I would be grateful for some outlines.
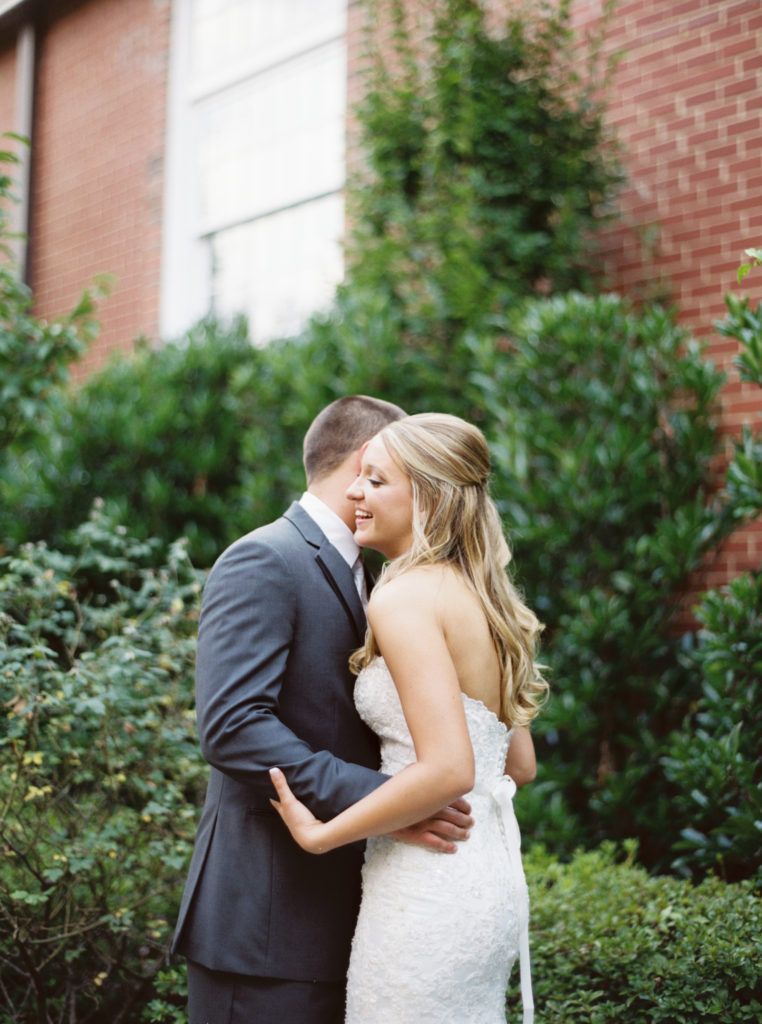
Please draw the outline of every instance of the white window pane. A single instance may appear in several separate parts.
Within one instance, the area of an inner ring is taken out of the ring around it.
[[[162,284],[162,331],[169,336],[180,333],[211,308],[225,315],[242,312],[250,317],[252,336],[259,341],[299,330],[311,312],[327,305],[343,275],[343,189],[345,178],[346,48],[347,0],[173,0],[173,31]]]
[[[222,232],[213,239],[215,275],[214,284],[214,307],[217,314],[228,317],[241,312],[248,316],[252,339],[259,343],[278,336],[289,336],[299,331],[311,313],[328,306],[343,274],[342,240],[344,211],[342,197],[337,195],[313,202]]]
[[[344,36],[346,29],[346,0],[192,0],[191,67],[196,91],[208,91],[239,76],[248,75],[329,40]]]
[[[200,209],[205,232],[273,210],[311,196],[319,196],[342,187],[344,179],[344,156],[346,88],[345,42],[338,41],[258,75],[199,105]]]

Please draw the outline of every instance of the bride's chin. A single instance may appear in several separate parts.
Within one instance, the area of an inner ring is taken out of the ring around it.
[[[360,546],[377,552],[387,559],[390,557],[384,547],[382,542],[379,542],[371,536],[358,533],[355,535],[355,539]]]

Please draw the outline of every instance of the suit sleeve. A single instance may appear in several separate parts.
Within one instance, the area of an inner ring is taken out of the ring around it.
[[[293,638],[295,609],[294,590],[296,584],[279,553],[266,544],[246,537],[227,550],[212,569],[204,590],[198,640],[196,670],[197,719],[202,754],[211,765],[240,783],[250,786],[264,806],[275,795],[268,772],[272,766],[282,767],[294,792],[322,820],[327,820],[380,785],[386,777],[376,771],[344,761],[326,751],[315,751],[279,718],[279,696]]]

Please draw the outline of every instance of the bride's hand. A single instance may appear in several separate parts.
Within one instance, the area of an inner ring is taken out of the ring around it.
[[[290,789],[282,771],[277,768],[271,768],[269,773],[279,799],[269,801],[286,825],[294,839],[303,850],[315,854],[325,853],[329,849],[324,840],[325,825],[311,813],[307,807],[296,798]]]

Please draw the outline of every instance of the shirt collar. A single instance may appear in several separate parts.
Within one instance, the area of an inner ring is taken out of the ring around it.
[[[350,529],[342,519],[320,499],[310,492],[304,492],[300,499],[299,503],[305,511],[321,530],[329,541],[337,550],[351,569],[361,551]]]

